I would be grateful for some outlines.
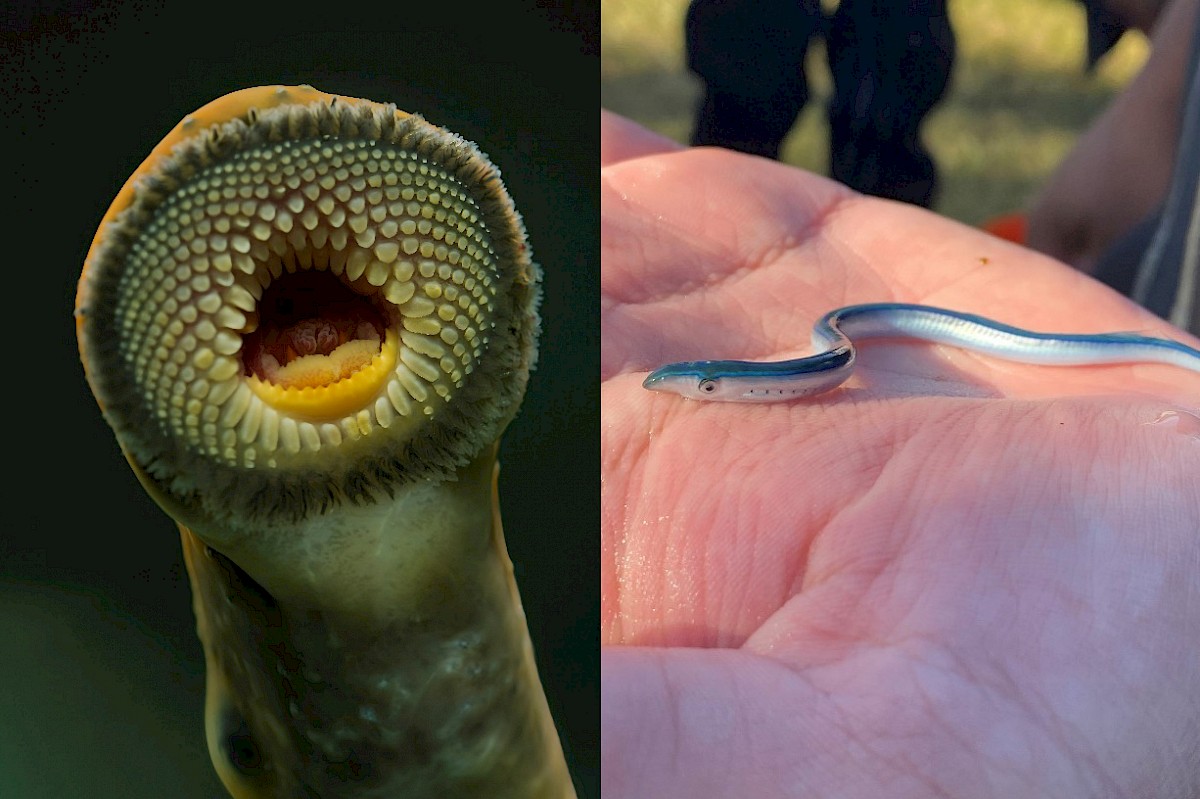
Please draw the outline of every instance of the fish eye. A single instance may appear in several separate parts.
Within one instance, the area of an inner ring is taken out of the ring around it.
[[[718,383],[712,379],[705,378],[700,380],[698,384],[698,389],[704,393],[711,393],[715,391]]]

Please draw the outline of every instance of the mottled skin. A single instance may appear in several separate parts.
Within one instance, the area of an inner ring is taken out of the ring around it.
[[[541,693],[504,544],[494,490],[495,452],[489,449],[453,483],[405,491],[372,509],[330,513],[314,525],[213,548],[184,525],[181,532],[208,669],[206,713],[210,751],[222,779],[235,797],[524,797],[562,797],[569,782]],[[436,503],[437,515],[414,515],[406,505]],[[270,552],[264,552],[262,538],[271,540]],[[347,581],[359,590],[347,596]]]

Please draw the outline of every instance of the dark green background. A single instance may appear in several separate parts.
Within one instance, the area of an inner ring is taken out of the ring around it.
[[[0,10],[3,37],[4,235],[4,420],[5,506],[0,545],[0,796],[27,799],[74,797],[222,797],[208,761],[202,727],[203,664],[174,525],[142,493],[91,398],[78,363],[71,312],[78,273],[100,217],[125,179],[163,135],[189,112],[227,92],[254,85],[308,83],[323,91],[394,103],[477,142],[499,167],[526,222],[535,258],[545,269],[541,359],[521,413],[506,435],[502,451],[501,495],[507,536],[542,675],[582,797],[598,797],[598,289],[598,4],[494,2],[482,14],[464,4],[396,2],[384,8],[334,2],[318,15],[292,10],[266,13],[249,4],[204,3],[183,14],[182,4],[41,3]]]

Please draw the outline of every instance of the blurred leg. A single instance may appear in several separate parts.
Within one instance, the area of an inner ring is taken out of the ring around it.
[[[842,0],[830,23],[827,39],[829,62],[834,81],[834,95],[828,108],[831,128],[831,176],[859,191],[929,207],[938,189],[935,163],[920,139],[919,125],[945,92],[953,65],[955,44],[944,0],[913,0],[902,4],[891,0]]]
[[[704,93],[697,111],[692,143],[698,145],[714,145],[778,159],[781,145],[809,97],[803,61],[810,39],[822,24],[818,0],[692,0],[684,23],[688,66],[704,82]]]

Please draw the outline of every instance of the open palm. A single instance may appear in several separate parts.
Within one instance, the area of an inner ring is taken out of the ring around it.
[[[1056,262],[914,208],[861,197],[823,179],[768,161],[718,150],[682,150],[610,114],[603,119],[602,243],[603,417],[602,468],[603,777],[606,797],[1005,797],[1020,796],[1189,797],[1200,789],[1200,375],[1161,365],[1054,368],[1004,362],[948,348],[895,342],[868,342],[850,384],[820,398],[762,406],[696,402],[641,389],[645,372],[666,362],[702,358],[777,359],[805,354],[812,321],[831,308],[862,302],[916,302],[972,312],[1038,331],[1134,331],[1179,338],[1186,335]]]

